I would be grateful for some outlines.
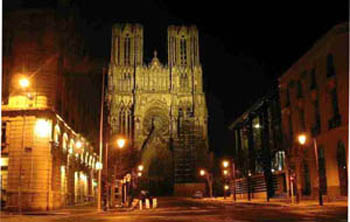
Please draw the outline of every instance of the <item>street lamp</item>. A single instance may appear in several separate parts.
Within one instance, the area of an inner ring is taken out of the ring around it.
[[[306,141],[306,135],[305,134],[301,134],[298,136],[298,140],[301,145],[304,145]]]
[[[226,193],[229,189],[229,185],[225,184],[224,187],[224,199],[226,199]]]
[[[200,176],[205,176],[209,187],[209,196],[211,197],[213,196],[212,187],[212,174],[208,172],[207,172],[203,169],[201,169],[200,172]]]
[[[236,188],[235,186],[236,172],[234,159],[232,159],[232,165],[231,163],[232,167],[232,178],[231,178],[233,182],[232,185],[233,183],[233,198],[235,202],[236,200]],[[225,169],[227,168],[229,167],[230,163],[231,162],[227,160],[223,160],[222,162],[223,168],[224,166],[225,170],[223,170],[224,177],[225,176],[229,175],[229,171]]]
[[[30,83],[29,79],[25,77],[23,77],[19,79],[19,86],[23,89],[25,89],[29,87]]]
[[[319,192],[319,205],[322,206],[323,206],[323,200],[321,186],[321,179],[319,167],[318,153],[318,149],[317,142],[315,137],[312,137],[314,149],[315,157],[315,162],[317,174],[318,178],[317,177]],[[307,139],[306,135],[304,134],[300,134],[298,137],[298,142],[302,145],[304,145],[306,143]]]
[[[76,144],[75,144],[77,149],[80,149],[82,147],[82,143],[79,141],[77,141]]]
[[[103,147],[103,132],[104,112],[104,105],[105,97],[104,99],[105,83],[105,71],[103,68],[102,77],[101,97],[100,110],[100,119],[99,128],[100,126],[99,133],[99,162],[102,163]],[[98,188],[97,205],[97,209],[100,213],[101,209],[101,193],[102,173],[102,169],[99,169],[98,174]]]
[[[126,139],[122,138],[118,138],[117,140],[117,144],[120,149],[124,147],[126,143]]]
[[[225,160],[222,162],[223,167],[226,168],[229,166],[229,161]]]

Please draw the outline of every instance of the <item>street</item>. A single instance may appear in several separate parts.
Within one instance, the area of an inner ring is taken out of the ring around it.
[[[158,201],[159,208],[155,209],[141,210],[136,210],[128,212],[114,211],[108,212],[96,213],[95,208],[84,208],[72,210],[62,210],[46,215],[8,215],[2,214],[0,220],[3,222],[21,221],[22,222],[53,221],[57,222],[62,221],[91,221],[95,222],[104,221],[143,221],[147,222],[166,221],[213,221],[236,222],[249,222],[247,221],[257,222],[306,221],[343,222],[347,221],[347,207],[343,206],[325,206],[321,208],[317,206],[303,207],[268,206],[249,204],[226,204],[210,203],[200,200],[195,200],[187,198],[172,198],[160,198]]]

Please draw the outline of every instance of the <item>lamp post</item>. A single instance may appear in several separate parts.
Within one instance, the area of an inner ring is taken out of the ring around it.
[[[99,162],[102,163],[103,147],[103,130],[104,112],[104,96],[105,78],[105,72],[103,69],[102,78],[101,96],[100,113],[100,123],[99,142]],[[98,189],[97,206],[99,213],[101,210],[101,192],[102,174],[102,169],[99,169],[98,176]]]
[[[235,182],[236,172],[234,160],[232,160],[232,174],[231,176],[233,188],[233,200],[236,201],[236,191]],[[229,166],[230,162],[226,160],[222,161],[222,164],[224,168],[223,174],[225,175],[223,176],[227,176],[229,173],[229,171],[227,170]],[[225,190],[224,193],[225,195]]]
[[[117,146],[120,150],[121,149],[125,146],[126,142],[126,139],[122,137],[120,137],[116,139]],[[105,159],[106,175],[108,175],[108,157],[109,149],[109,145],[110,144],[106,143],[106,152],[105,156],[106,155]],[[108,188],[108,194],[114,193],[112,192],[111,192]],[[110,188],[114,189],[114,181],[112,181],[113,187]],[[107,195],[107,201],[108,203],[110,198],[111,199],[110,197],[109,199]],[[113,175],[115,175],[115,172],[113,172]],[[107,206],[109,205],[107,202]],[[114,177],[113,180],[115,180]]]
[[[203,169],[201,169],[200,172],[200,176],[205,176],[209,187],[209,195],[211,199],[213,195],[212,188],[212,174],[208,172],[207,172]]]
[[[321,179],[319,167],[318,153],[318,149],[317,142],[315,137],[312,138],[314,148],[315,158],[315,162],[317,174],[317,180],[316,180],[318,184],[319,201],[319,205],[322,206],[323,206],[323,200],[321,186]],[[300,134],[298,137],[298,142],[302,145],[304,145],[305,144],[307,140],[307,136],[304,134]]]

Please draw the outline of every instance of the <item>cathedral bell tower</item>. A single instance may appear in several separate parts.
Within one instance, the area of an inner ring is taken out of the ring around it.
[[[109,83],[108,89],[110,110],[109,122],[112,129],[112,134],[122,134],[129,138],[133,142],[134,130],[134,122],[132,113],[134,108],[134,96],[136,73],[137,67],[142,65],[143,59],[143,27],[138,24],[115,24],[112,28],[112,45],[109,69],[108,81]]]

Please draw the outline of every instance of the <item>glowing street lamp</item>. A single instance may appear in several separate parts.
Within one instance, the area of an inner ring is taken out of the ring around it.
[[[229,190],[229,185],[226,184],[224,187],[225,190]]]
[[[30,84],[30,82],[28,78],[24,77],[23,77],[19,80],[19,84],[22,89],[28,88]]]
[[[317,142],[315,137],[312,138],[313,142],[315,157],[315,161],[316,169],[318,177],[319,199],[319,205],[322,206],[323,206],[323,200],[321,186],[321,179],[319,167],[318,154],[318,149]],[[302,145],[304,145],[306,143],[307,139],[306,135],[304,134],[300,134],[298,137],[298,142]]]
[[[307,139],[305,134],[300,134],[298,137],[298,142],[302,145],[304,145],[306,143],[306,139]]]
[[[137,176],[138,174],[138,177],[140,177],[142,176],[142,172],[138,172]]]
[[[79,141],[77,141],[75,145],[76,145],[76,148],[80,149],[82,147],[82,143]]]
[[[225,176],[229,175],[228,174],[228,170],[223,170],[224,177]]]
[[[226,168],[229,166],[229,161],[225,160],[222,162],[223,167]]]
[[[143,171],[144,167],[143,165],[139,165],[138,168],[139,171]]]
[[[117,144],[119,148],[123,148],[125,146],[126,142],[127,141],[123,138],[118,138],[117,140]]]
[[[207,172],[203,169],[201,169],[199,173],[200,173],[200,176],[205,176],[208,184],[209,190],[209,196],[211,197],[213,196],[212,185],[212,174],[209,172]]]

